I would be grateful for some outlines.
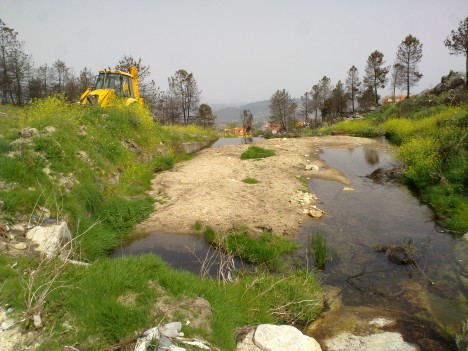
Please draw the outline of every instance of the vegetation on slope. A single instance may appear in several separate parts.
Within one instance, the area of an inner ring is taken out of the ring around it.
[[[448,103],[448,96],[443,94],[439,96],[424,95],[405,100],[393,105],[383,106],[375,112],[367,114],[364,119],[353,121],[345,121],[321,129],[321,133],[328,133],[332,131],[342,131],[352,134],[369,137],[383,135],[399,146],[397,156],[406,164],[405,177],[409,184],[419,193],[420,197],[432,207],[439,218],[441,225],[454,231],[463,232],[468,231],[468,200],[466,191],[468,184],[468,106],[465,101],[455,105]]]
[[[181,142],[195,140],[215,140],[214,132],[193,127],[162,127],[154,123],[148,112],[143,107],[124,108],[120,106],[104,110],[97,108],[85,108],[67,104],[56,98],[34,101],[31,106],[17,111],[19,117],[0,117],[0,127],[3,132],[0,141],[0,179],[8,185],[0,188],[0,198],[4,203],[4,211],[12,217],[18,212],[42,216],[34,211],[41,207],[49,209],[51,218],[67,219],[80,247],[81,259],[92,261],[113,249],[133,226],[145,218],[152,210],[152,200],[145,195],[154,172],[171,168],[174,162],[189,157],[177,150]],[[33,133],[29,138],[17,138],[21,128],[37,128],[38,134]]]

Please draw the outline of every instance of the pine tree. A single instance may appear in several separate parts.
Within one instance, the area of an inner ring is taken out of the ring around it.
[[[421,60],[422,56],[422,44],[415,36],[414,38],[410,33],[402,42],[399,47],[397,53],[396,63],[402,65],[405,77],[405,84],[407,92],[407,98],[411,97],[410,96],[410,87],[415,85],[423,76],[418,70],[418,64]]]
[[[460,21],[459,26],[456,32],[452,30],[450,35],[444,42],[445,46],[450,50],[450,54],[455,55],[464,55],[466,63],[465,80],[465,86],[468,91],[468,16],[464,20]]]
[[[367,87],[372,87],[374,92],[375,102],[376,107],[379,105],[378,100],[379,102],[378,88],[384,88],[388,82],[387,75],[389,71],[389,66],[384,66],[385,63],[384,56],[382,53],[376,50],[369,55],[366,66],[365,70],[364,83]]]

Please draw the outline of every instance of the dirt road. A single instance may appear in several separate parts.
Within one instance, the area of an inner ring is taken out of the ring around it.
[[[270,228],[276,233],[293,237],[307,217],[304,210],[304,192],[307,188],[304,179],[316,177],[335,180],[347,185],[351,184],[349,180],[339,169],[330,168],[319,159],[320,147],[353,147],[375,143],[372,139],[344,136],[328,136],[292,139],[269,139],[255,145],[274,150],[277,156],[256,160],[241,160],[240,156],[250,145],[232,145],[202,150],[191,160],[178,164],[171,170],[160,173],[153,179],[151,195],[160,202],[156,204],[154,213],[145,221],[138,226],[137,230],[145,232],[190,233],[195,222],[202,221],[216,229],[222,230],[227,229],[234,224],[246,225],[252,228]],[[247,184],[241,181],[248,177],[260,180],[259,184]],[[315,206],[320,207],[319,201]]]

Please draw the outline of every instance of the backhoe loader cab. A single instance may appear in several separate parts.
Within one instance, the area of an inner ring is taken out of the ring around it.
[[[143,103],[143,102],[139,94],[138,83],[138,75],[136,67],[131,67],[129,73],[117,70],[102,70],[97,77],[93,88],[89,88],[80,96],[80,103],[83,105],[99,105],[102,107],[111,106],[113,99],[117,96],[124,99],[126,107],[134,102]]]

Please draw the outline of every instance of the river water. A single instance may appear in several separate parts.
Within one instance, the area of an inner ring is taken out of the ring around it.
[[[389,153],[365,146],[351,149],[341,148],[322,148],[320,158],[330,166],[341,169],[352,181],[353,192],[343,192],[344,185],[333,181],[313,179],[309,184],[310,191],[322,200],[318,207],[327,213],[321,220],[309,220],[300,231],[299,240],[305,249],[310,235],[319,232],[325,237],[331,253],[331,260],[327,262],[321,275],[324,283],[340,288],[342,304],[346,306],[367,306],[379,310],[392,310],[402,314],[419,314],[424,307],[435,321],[454,333],[460,324],[468,316],[466,280],[463,276],[466,272],[467,242],[438,228],[433,219],[433,212],[418,200],[405,186],[394,183],[378,184],[365,176],[378,168],[390,166],[396,162]],[[415,264],[399,265],[390,261],[385,253],[375,251],[377,245],[406,245],[409,241],[413,243]]]
[[[467,242],[438,228],[433,219],[433,212],[418,200],[405,186],[394,183],[377,184],[366,176],[378,168],[397,163],[390,153],[380,148],[362,146],[354,148],[322,148],[320,158],[330,166],[341,169],[352,181],[353,192],[343,192],[344,185],[333,181],[313,179],[309,184],[310,191],[318,196],[322,202],[317,206],[327,213],[322,219],[306,221],[297,239],[303,246],[298,254],[302,257],[308,257],[307,264],[312,267],[313,257],[306,252],[309,235],[319,232],[323,234],[333,256],[320,274],[324,283],[339,288],[342,304],[346,306],[364,306],[379,309],[421,314],[421,301],[425,304],[424,309],[430,311],[430,317],[450,331],[455,333],[460,323],[468,316],[466,266]],[[194,235],[151,233],[140,237],[137,235],[115,252],[114,256],[154,252],[175,267],[198,273],[200,269],[200,260],[210,254],[210,248],[201,238]],[[406,245],[409,241],[413,244],[415,264],[398,265],[388,260],[387,254],[374,250],[377,245]],[[243,138],[223,138],[218,146],[230,143],[248,143],[252,141],[242,142]]]

